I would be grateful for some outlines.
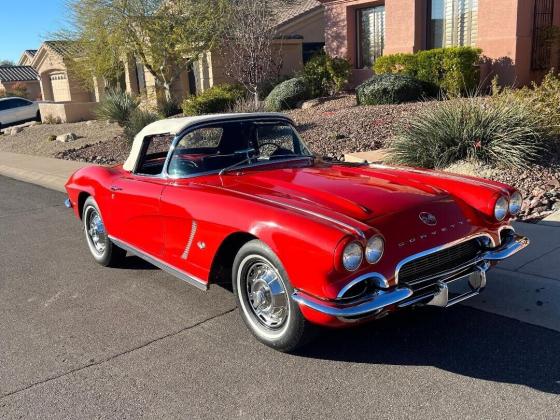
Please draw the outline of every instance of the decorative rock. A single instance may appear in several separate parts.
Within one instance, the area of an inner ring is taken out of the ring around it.
[[[89,126],[93,125],[94,121],[93,120],[89,120],[84,123],[88,126]]]
[[[38,125],[39,125],[42,123],[37,121],[33,121],[27,124],[29,125],[27,126],[32,127]]]
[[[18,126],[19,127],[14,127],[9,130],[9,134],[13,136],[23,131],[23,128]]]
[[[56,141],[62,142],[64,143],[73,141],[77,139],[78,138],[76,134],[72,133],[65,133],[67,134],[60,135],[56,137]]]
[[[301,109],[303,109],[303,110],[315,107],[321,104],[321,101],[318,99],[311,99],[313,100],[304,101],[301,105]]]

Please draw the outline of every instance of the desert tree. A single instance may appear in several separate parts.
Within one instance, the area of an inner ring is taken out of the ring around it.
[[[127,57],[137,57],[155,79],[157,85],[164,89],[166,101],[172,101],[171,86],[184,70],[204,52],[212,48],[221,36],[228,0],[69,0],[70,24],[68,38],[78,43],[80,52],[74,60],[74,66],[83,78],[102,77],[110,79],[118,77],[122,69],[122,61]]]
[[[4,60],[0,60],[0,67],[7,67],[14,66],[16,65],[14,61],[5,59]]]
[[[228,17],[224,29],[221,46],[225,54],[225,72],[227,76],[243,86],[254,99],[256,105],[259,101],[259,91],[263,83],[278,76],[282,65],[281,56],[281,38],[277,32],[278,12],[280,8],[289,6],[295,0],[232,0],[230,3]]]

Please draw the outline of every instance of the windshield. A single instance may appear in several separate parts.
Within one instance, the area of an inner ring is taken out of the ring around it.
[[[192,130],[183,136],[177,143],[170,159],[167,172],[172,177],[184,177],[207,172],[225,172],[229,169],[240,167],[257,165],[284,160],[313,157],[308,149],[299,137],[295,129],[288,122],[227,122],[209,125]]]

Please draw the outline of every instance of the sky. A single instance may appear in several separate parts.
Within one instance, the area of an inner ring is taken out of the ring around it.
[[[17,62],[25,49],[38,49],[42,42],[51,38],[50,34],[65,26],[66,9],[65,4],[67,0],[0,0],[1,19],[0,28],[0,60],[8,59]]]

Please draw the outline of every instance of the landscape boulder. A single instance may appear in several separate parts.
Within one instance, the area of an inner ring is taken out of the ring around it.
[[[67,134],[63,134],[56,137],[56,141],[62,142],[64,143],[74,141],[78,138],[76,134],[72,133],[65,133]]]

